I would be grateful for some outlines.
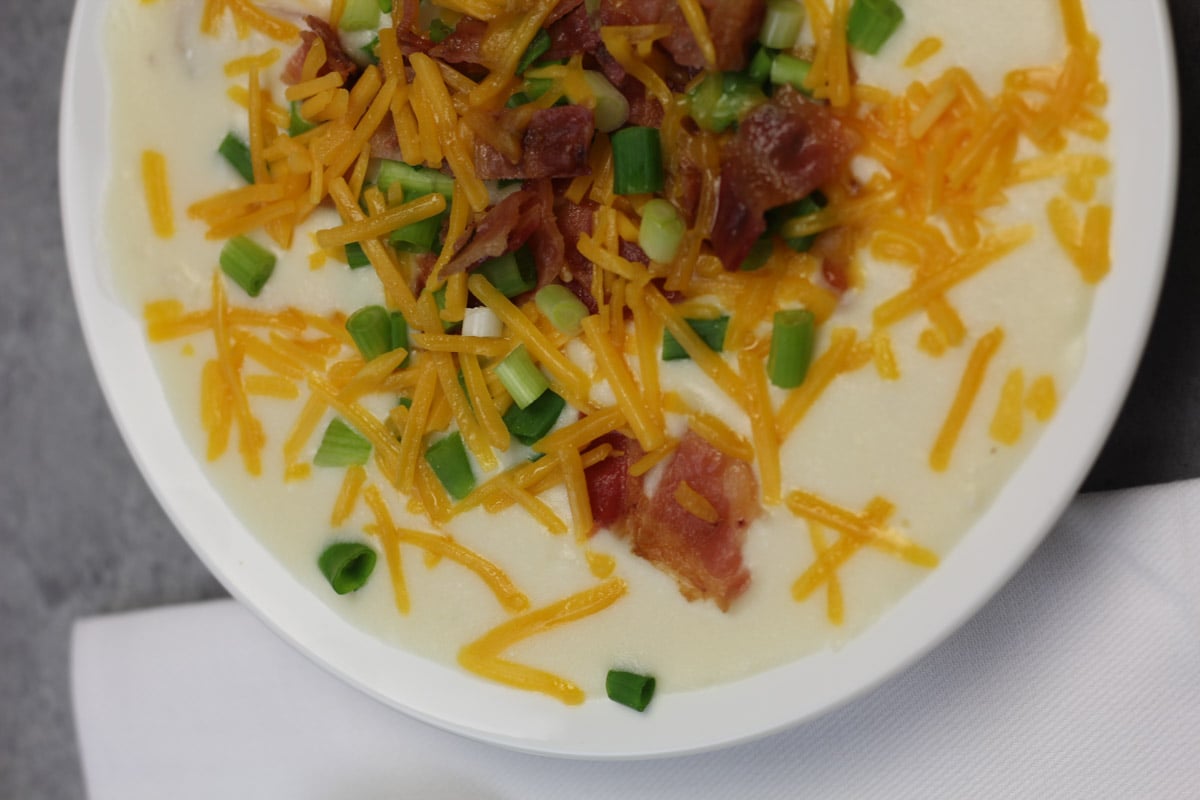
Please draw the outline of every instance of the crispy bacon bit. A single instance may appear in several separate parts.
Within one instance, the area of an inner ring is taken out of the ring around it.
[[[652,497],[645,494],[643,478],[629,475],[629,467],[644,454],[636,441],[615,432],[596,440],[593,444],[610,443],[617,453],[588,469],[586,473],[594,523],[630,540],[633,552],[677,579],[681,593],[690,600],[711,599],[724,611],[748,588],[751,577],[743,562],[741,551],[748,526],[760,513],[758,482],[749,463],[725,455],[696,434],[688,432],[668,463]],[[705,520],[680,504],[676,494],[696,494],[714,515],[715,521]]]
[[[672,32],[659,42],[678,65],[694,69],[706,66],[702,52],[677,3],[672,0],[603,0],[600,9],[600,18],[603,25],[641,25],[661,23],[669,26]],[[765,11],[765,0],[700,0],[700,4],[705,13],[717,60],[717,68],[723,71],[739,71],[746,65],[747,51],[757,37]]]
[[[563,12],[564,6],[573,4],[565,1],[557,7],[554,13],[560,15],[546,26],[551,42],[550,48],[543,56],[543,60],[555,60],[569,58],[579,53],[591,53],[601,46],[601,40],[583,3],[576,3],[574,8]]]
[[[565,256],[563,238],[556,224],[552,184],[547,180],[529,181],[525,188],[508,196],[491,208],[471,233],[466,235],[455,244],[457,252],[443,267],[441,275],[449,275],[472,269],[488,260],[517,250],[525,244],[529,245],[536,262],[539,287],[556,279],[561,271]]]
[[[427,53],[433,58],[446,63],[459,64],[483,64],[481,56],[482,42],[487,30],[487,23],[472,17],[463,17],[456,24],[453,31],[441,42],[430,47]]]
[[[748,588],[751,577],[743,562],[741,551],[749,524],[762,512],[758,502],[758,484],[750,464],[722,453],[696,434],[688,432],[665,469],[653,496],[634,507],[626,523],[627,534],[631,540],[634,552],[676,578],[681,591],[689,600],[711,599],[724,611]],[[707,522],[681,506],[676,498],[676,490],[684,481],[716,510],[717,522]]]
[[[771,102],[759,106],[743,120],[736,135],[723,148],[718,211],[711,237],[714,251],[728,270],[738,269],[766,227],[764,215],[768,209],[801,199],[836,176],[848,160],[852,150],[852,140],[839,121],[823,106],[807,100],[797,91],[786,87],[777,91]]]
[[[597,439],[591,444],[592,448],[606,443],[613,447],[614,455],[586,469],[585,474],[594,524],[593,534],[600,528],[617,528],[629,512],[637,503],[645,501],[642,476],[634,477],[629,474],[629,467],[643,456],[643,451],[635,439],[613,432]]]
[[[583,106],[562,106],[534,111],[521,138],[520,159],[514,162],[490,144],[483,141],[476,141],[475,159],[478,176],[483,179],[529,179],[574,177],[588,172],[587,160],[595,126],[593,112]],[[515,118],[511,115],[500,115],[498,122]]]
[[[315,41],[319,38],[323,41],[326,49],[326,62],[317,70],[317,76],[337,72],[342,76],[344,85],[349,86],[362,68],[345,52],[337,31],[324,20],[311,14],[304,18],[310,30],[300,32],[302,42],[287,63],[281,76],[284,83],[293,84],[299,82],[304,62]]]
[[[563,279],[565,286],[583,302],[591,314],[597,313],[598,305],[591,291],[591,284],[594,267],[591,262],[578,252],[578,239],[585,233],[590,235],[593,231],[594,212],[598,205],[587,199],[581,204],[576,204],[564,198],[555,203],[555,213],[558,227],[564,239],[566,266],[570,274],[570,280]]]

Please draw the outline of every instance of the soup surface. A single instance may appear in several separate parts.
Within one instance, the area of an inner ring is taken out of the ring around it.
[[[904,0],[904,21],[875,56],[850,48],[830,29],[844,5],[814,0],[790,56],[843,67],[848,96],[834,76],[810,91],[855,149],[823,191],[830,204],[784,230],[816,233],[813,250],[799,252],[767,233],[771,256],[759,270],[728,269],[714,253],[711,216],[685,221],[682,254],[663,265],[618,242],[637,244],[646,195],[614,195],[607,133],[595,134],[584,173],[543,182],[556,196],[589,200],[595,261],[613,260],[585,290],[602,301],[582,333],[559,333],[527,292],[509,304],[537,333],[524,335],[503,316],[505,306],[462,276],[434,275],[409,309],[384,290],[380,259],[415,281],[437,257],[394,250],[376,233],[361,240],[374,268],[350,269],[343,246],[317,240],[414,200],[371,193],[382,157],[431,164],[403,146],[389,101],[364,174],[357,149],[314,190],[311,166],[324,111],[311,111],[317,130],[288,152],[288,86],[304,89],[306,76],[286,74],[309,14],[330,17],[322,3],[114,2],[108,32],[114,128],[109,223],[114,289],[146,322],[153,353],[179,427],[232,507],[295,576],[356,624],[395,645],[572,702],[601,694],[612,667],[655,675],[661,691],[689,690],[743,677],[851,638],[926,575],[988,505],[1033,443],[1077,370],[1093,287],[1107,269],[1108,230],[1103,84],[1095,74],[1095,43],[1069,21],[1076,5],[1055,0]],[[584,480],[581,458],[638,470],[647,498],[668,480],[679,508],[720,530],[745,496],[721,495],[674,461],[688,447],[721,459],[717,472],[753,475],[752,512],[732,538],[749,581],[715,591],[665,564],[619,520],[609,529],[586,518],[628,512]],[[544,473],[526,483],[536,451],[487,428],[476,373],[503,412],[512,392],[495,367],[521,342],[568,403],[554,425],[566,449],[548,448]],[[667,199],[681,207],[675,147],[723,147],[752,124],[713,133],[691,122],[700,70],[678,77],[662,122]],[[775,311],[810,311],[816,323],[812,362],[799,388],[781,388],[767,379]],[[367,361],[345,331],[346,319],[368,305],[405,312],[412,361]],[[458,173],[439,238],[461,252],[502,198],[531,189],[482,180],[486,202],[475,202]],[[660,361],[661,330],[678,318],[729,317],[721,355]],[[336,541],[361,541],[380,556],[370,580],[353,594],[336,595],[317,563]],[[227,240],[246,234],[278,259],[260,295],[252,297],[218,268]],[[452,499],[424,457],[424,449],[456,430],[466,439],[475,493]],[[495,339],[454,344],[429,335],[432,291],[444,281],[447,340],[464,313],[488,307],[503,324]],[[266,157],[262,194],[240,206],[226,194],[248,185],[216,150],[230,132]],[[325,430],[337,417],[375,446],[360,467],[314,465]],[[339,39],[358,61],[355,86],[379,78],[361,106],[396,88],[385,46],[375,68],[361,52],[375,26]],[[639,51],[633,26],[609,25],[613,52],[665,76],[672,58],[659,44]],[[422,49],[404,47],[417,142],[439,130],[423,111]],[[570,89],[580,63],[536,64],[502,91],[539,79]],[[463,116],[488,73],[473,66],[443,84]],[[532,616],[571,597],[589,608],[578,617],[539,630]],[[623,355],[633,395],[603,362],[604,342]],[[575,439],[582,419],[609,420],[616,437]],[[414,427],[421,449],[399,450],[418,410],[443,427]],[[718,169],[701,170],[700,205],[716,198]],[[339,210],[332,177],[364,204]],[[319,90],[338,103],[334,81],[298,100],[316,109]],[[264,216],[281,197],[295,201],[289,218]],[[597,92],[570,103],[600,112]],[[568,367],[536,350],[547,341]],[[170,193],[155,212],[154,186]],[[391,470],[408,462],[408,484]],[[471,136],[460,121],[450,138]]]

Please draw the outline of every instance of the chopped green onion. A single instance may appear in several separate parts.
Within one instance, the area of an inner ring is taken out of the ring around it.
[[[821,191],[815,191],[796,202],[771,209],[767,212],[768,234],[781,236],[789,247],[798,252],[806,252],[811,248],[817,237],[815,233],[789,237],[788,232],[799,226],[808,226],[811,217],[821,211],[829,203]]]
[[[610,699],[640,712],[644,711],[651,701],[656,687],[656,681],[654,677],[618,670],[610,670],[607,675],[606,682],[606,692]]]
[[[276,263],[276,256],[244,235],[231,239],[223,246],[219,258],[219,263],[223,272],[236,283],[251,297],[257,297],[272,274]]]
[[[509,353],[495,368],[495,373],[509,393],[517,406],[523,409],[529,406],[548,389],[549,385],[545,376],[535,364],[523,343]]]
[[[368,362],[393,349],[393,340],[392,319],[387,310],[381,306],[371,305],[358,309],[346,321],[345,328],[349,332],[364,360]]]
[[[713,132],[722,132],[727,129],[753,108],[766,101],[759,81],[740,73],[727,72],[723,73],[711,73],[688,93],[689,113],[700,127]]]
[[[728,315],[715,318],[707,319],[686,319],[685,321],[713,352],[722,352],[729,319]],[[662,346],[662,357],[664,361],[688,359],[689,355],[668,330],[664,330]]]
[[[765,266],[773,251],[773,241],[771,237],[767,236],[763,236],[758,239],[752,247],[746,258],[738,268],[742,271],[755,271]]]
[[[370,456],[372,447],[369,441],[339,418],[335,417],[328,425],[313,460],[313,464],[320,467],[345,467],[365,464]]]
[[[673,204],[664,199],[657,198],[649,201],[643,207],[638,239],[638,244],[651,260],[662,263],[670,263],[675,257],[686,230],[686,226],[682,217]]]
[[[804,83],[812,67],[812,63],[785,53],[780,53],[775,58],[772,63],[769,75],[771,83],[775,85],[789,85],[804,93],[808,94],[810,90],[805,87]]]
[[[381,13],[391,13],[393,6],[392,0],[378,0],[378,3]]]
[[[248,145],[232,133],[227,133],[218,148],[218,152],[239,174],[246,182],[251,184],[255,183],[250,153]]]
[[[759,41],[766,47],[783,50],[792,48],[796,43],[801,31],[805,17],[804,6],[795,0],[767,0],[765,14],[759,36]]]
[[[443,332],[450,332],[462,323],[456,322],[452,322],[441,317],[440,313],[446,309],[446,298],[448,287],[446,283],[442,283],[440,287],[432,291],[436,306],[438,310]],[[425,291],[429,291],[428,284]]]
[[[814,339],[815,319],[813,313],[805,309],[792,309],[776,312],[773,319],[773,330],[767,368],[771,382],[778,387],[788,389],[797,387],[803,383],[811,361]]]
[[[566,406],[565,399],[550,390],[546,390],[534,401],[523,409],[515,404],[509,407],[502,417],[503,421],[512,436],[525,445],[532,445],[547,435],[554,426]]]
[[[848,15],[847,30],[847,40],[850,45],[868,54],[875,55],[903,21],[905,15],[899,5],[893,0],[855,0]]]
[[[539,311],[547,317],[557,330],[569,336],[577,335],[580,331],[582,320],[590,314],[587,308],[567,287],[560,284],[550,284],[537,291],[535,301]]]
[[[439,44],[455,32],[455,26],[450,25],[440,18],[434,17],[430,24],[429,39],[436,44]]]
[[[746,74],[757,83],[761,83],[767,80],[775,55],[774,51],[766,47],[760,47],[753,57],[747,69]]]
[[[521,74],[544,54],[550,49],[552,42],[547,30],[541,29],[534,37],[526,49],[518,63],[516,70],[516,74]]]
[[[508,253],[490,260],[478,267],[476,272],[482,275],[499,291],[507,297],[512,298],[531,290],[537,285],[536,263],[529,247],[523,247],[512,253]]]
[[[553,85],[553,79],[547,78],[527,78],[524,82],[521,90],[513,94],[506,103],[506,107],[515,108],[535,101],[547,92]]]
[[[449,211],[444,211],[439,214],[407,225],[392,232],[389,236],[388,241],[397,251],[416,254],[423,253],[430,253],[435,251],[442,225],[443,217]]]
[[[389,321],[391,350],[402,349],[408,350],[409,346],[408,329],[407,322],[401,313],[393,311],[389,315]],[[410,363],[411,353],[400,364],[401,367],[405,367]]]
[[[348,266],[352,269],[356,269],[371,266],[370,260],[366,255],[360,243],[356,242],[345,245],[345,256]]]
[[[378,188],[386,195],[393,183],[399,183],[403,189],[405,197],[414,199],[435,192],[441,194],[449,200],[453,195],[454,179],[435,169],[409,165],[403,162],[385,159],[381,160],[376,181]]]
[[[342,595],[356,591],[366,584],[374,568],[377,558],[375,551],[367,545],[353,542],[341,542],[329,546],[323,551],[318,560],[319,568],[337,594]]]
[[[623,126],[628,120],[630,112],[629,102],[623,94],[600,72],[586,69],[583,73],[584,80],[595,102],[594,110],[595,127],[602,132],[612,132]],[[577,97],[571,100],[578,101]]]
[[[499,338],[503,332],[504,324],[500,319],[490,308],[478,307],[465,309],[462,325],[462,335],[467,336],[486,338]]]
[[[379,65],[379,56],[378,49],[380,44],[378,35],[375,35],[370,42],[359,49],[372,64]]]
[[[378,0],[346,0],[339,22],[339,29],[346,31],[360,31],[373,29],[379,27],[379,20],[381,11]]]
[[[301,115],[300,111],[301,101],[291,101],[289,104],[289,122],[288,133],[289,137],[296,137],[314,128],[315,124],[308,121]]]
[[[624,195],[660,192],[663,186],[662,152],[659,130],[649,127],[635,126],[625,128],[612,134],[611,141],[614,173],[613,190],[615,194]]]
[[[411,409],[413,402],[412,398],[402,396],[397,398],[397,405],[402,406],[406,408]]]
[[[425,453],[425,459],[452,498],[460,500],[466,497],[475,487],[475,480],[460,433],[456,431],[432,444]]]

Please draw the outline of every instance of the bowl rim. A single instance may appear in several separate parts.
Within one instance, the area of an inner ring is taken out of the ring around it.
[[[1128,251],[1150,267],[1139,283],[1117,267],[1096,293],[1086,338],[1094,344],[1101,321],[1118,318],[1124,326],[1120,338],[1107,337],[1104,370],[1097,369],[1098,357],[1090,354],[1050,425],[990,507],[943,560],[943,564],[848,644],[719,687],[661,696],[644,716],[633,714],[600,698],[575,708],[484,682],[463,672],[388,647],[353,628],[290,576],[225,507],[178,433],[156,382],[142,330],[105,287],[102,203],[108,155],[107,91],[101,38],[109,1],[95,0],[76,3],[66,52],[59,124],[59,193],[72,291],[94,371],[121,435],[157,500],[198,557],[232,595],[307,657],[348,683],[415,718],[465,736],[522,752],[590,759],[629,759],[691,754],[750,741],[810,720],[866,693],[920,659],[976,613],[1024,563],[1071,500],[1103,444],[1133,380],[1152,321],[1166,267],[1178,181],[1179,111],[1170,18],[1162,1],[1148,5],[1136,23],[1125,22],[1121,37],[1139,36],[1140,51],[1157,54],[1131,68],[1148,81],[1137,94],[1124,90],[1134,79],[1112,82],[1114,98],[1141,104],[1143,113],[1128,118],[1158,122],[1150,132],[1113,122],[1117,190],[1114,194],[1114,264]],[[1120,200],[1125,181],[1147,190],[1138,198],[1135,227]],[[1092,18],[1119,15],[1120,0],[1092,0]],[[815,680],[824,694],[778,701],[790,686],[813,686]],[[1110,81],[1116,74],[1110,38],[1102,51]],[[1008,531],[1005,541],[987,541],[987,532]],[[417,690],[396,675],[421,677]],[[961,601],[945,608],[947,595]]]

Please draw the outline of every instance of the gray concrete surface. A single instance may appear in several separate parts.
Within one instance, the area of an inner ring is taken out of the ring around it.
[[[117,434],[88,363],[71,300],[59,229],[56,158],[57,92],[72,0],[0,1],[0,169],[7,191],[0,193],[0,800],[52,800],[83,797],[68,691],[68,638],[71,621],[80,616],[218,596],[224,593],[174,531],[136,471]],[[1184,177],[1168,287],[1149,353],[1123,416],[1087,486],[1109,488],[1200,475],[1200,418],[1193,413],[1200,395],[1200,315],[1193,313],[1200,288],[1200,227],[1194,223],[1200,210],[1200,157],[1185,146],[1200,133],[1200,5],[1191,0],[1170,0],[1180,58],[1184,103]]]

